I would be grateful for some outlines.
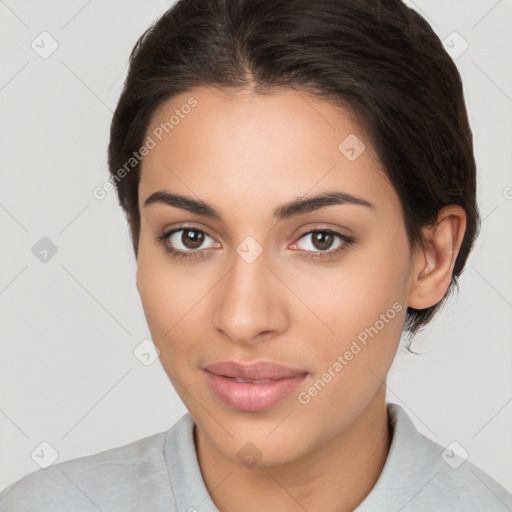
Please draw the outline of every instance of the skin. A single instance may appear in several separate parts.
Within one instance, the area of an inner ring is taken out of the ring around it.
[[[446,293],[465,228],[465,212],[453,204],[441,210],[437,229],[425,228],[425,249],[410,249],[398,195],[386,179],[369,141],[348,111],[301,92],[281,88],[266,96],[240,89],[228,96],[225,90],[207,87],[191,90],[167,101],[153,116],[147,133],[166,120],[192,96],[199,102],[144,158],[139,189],[141,220],[137,274],[137,284],[150,331],[165,371],[196,423],[195,441],[204,481],[217,507],[224,512],[273,510],[288,511],[350,511],[363,501],[375,484],[385,463],[391,441],[385,402],[385,380],[399,345],[407,306],[423,309],[439,302]],[[219,360],[268,360],[310,372],[298,390],[267,411],[240,412],[220,402],[207,385],[202,366]],[[297,399],[299,392],[308,390],[349,347],[361,332],[374,324],[395,302],[403,307],[307,405]],[[273,209],[293,199],[328,191],[344,191],[371,202],[375,208],[352,204],[333,205],[276,222]],[[176,248],[210,254],[205,258],[172,258],[156,237],[184,225],[208,231],[202,246],[184,245],[181,232],[173,238]],[[144,206],[145,199],[160,189],[212,204],[222,215],[222,222],[159,202]],[[340,253],[328,256],[342,241],[335,236],[330,246],[315,244],[311,235],[302,236],[311,229],[333,229],[355,240]],[[355,134],[367,148],[352,162],[337,147],[350,134]],[[249,264],[235,250],[248,235],[256,239],[263,252]],[[236,453],[249,442],[257,448],[255,465],[246,465]],[[324,259],[310,256],[324,250]]]

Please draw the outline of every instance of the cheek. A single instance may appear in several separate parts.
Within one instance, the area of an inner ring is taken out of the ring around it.
[[[168,332],[185,313],[185,303],[183,296],[187,288],[181,285],[179,273],[173,271],[169,261],[155,250],[148,248],[146,244],[140,243],[137,265],[137,277],[138,289],[146,318],[154,341],[157,345],[161,344]]]
[[[405,308],[408,263],[407,258],[397,252],[392,255],[384,252],[378,253],[369,250],[370,257],[362,251],[350,260],[329,272],[320,273],[314,272],[310,275],[303,273],[298,283],[297,295],[307,298],[306,302],[313,315],[309,315],[316,328],[321,327],[327,337],[330,335],[332,339],[346,339],[354,337],[364,329],[373,325],[383,315],[396,321],[398,309]],[[322,322],[316,321],[314,315]]]
[[[400,339],[406,312],[406,300],[409,253],[406,236],[399,231],[389,236],[376,237],[354,252],[339,266],[323,273],[314,272],[301,276],[299,295],[308,298],[307,304],[315,315],[309,315],[298,322],[302,324],[301,332],[309,329],[309,338],[318,340],[314,347],[317,373],[325,373],[337,360],[338,356],[344,356],[343,369],[336,381],[347,390],[359,385],[376,383],[377,378],[369,371],[370,367],[379,377],[385,375],[394,358]],[[331,389],[335,392],[336,384]]]
[[[196,340],[204,338],[200,331],[208,324],[197,316],[203,314],[204,299],[212,285],[203,273],[195,273],[192,277],[186,267],[172,262],[166,254],[160,254],[158,250],[152,250],[141,244],[139,251],[137,271],[138,289],[147,322],[153,341],[160,351],[160,357],[165,368],[170,368],[199,352]]]

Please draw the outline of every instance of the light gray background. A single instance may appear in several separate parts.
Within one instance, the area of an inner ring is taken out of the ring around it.
[[[1,223],[0,309],[2,332],[0,367],[0,489],[39,467],[34,449],[42,461],[53,453],[43,441],[54,447],[61,461],[119,446],[168,428],[186,411],[157,361],[146,367],[132,352],[149,334],[135,285],[135,265],[125,220],[113,192],[100,202],[91,193],[108,178],[106,159],[110,120],[126,74],[129,51],[143,30],[170,6],[170,2],[111,0],[36,1],[0,0],[0,109]],[[440,37],[460,53],[463,41],[452,32],[457,31],[470,47],[454,59],[461,73],[474,134],[479,174],[479,202],[483,219],[482,233],[461,280],[459,297],[454,296],[432,325],[417,340],[415,346],[424,356],[399,356],[389,377],[388,400],[403,405],[421,432],[445,446],[455,440],[470,453],[468,458],[512,491],[512,219],[512,0],[418,0],[406,2],[426,16]],[[39,260],[31,250],[42,237],[48,237],[59,251],[45,263]],[[45,30],[58,42],[58,49],[45,60],[31,48],[31,43],[50,49],[48,36],[38,36]]]

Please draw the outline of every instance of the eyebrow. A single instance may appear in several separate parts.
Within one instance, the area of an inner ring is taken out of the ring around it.
[[[327,206],[349,204],[358,205],[373,209],[376,209],[373,204],[361,198],[348,193],[337,191],[333,191],[306,198],[299,197],[281,205],[274,210],[273,215],[275,219],[282,220],[314,211]],[[209,217],[216,220],[223,221],[221,214],[216,208],[200,200],[197,200],[177,194],[173,194],[166,191],[156,191],[146,198],[143,207],[156,203],[161,203],[183,209],[199,215]]]

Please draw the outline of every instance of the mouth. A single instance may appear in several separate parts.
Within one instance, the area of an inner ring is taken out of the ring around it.
[[[291,394],[296,388],[302,384],[308,375],[306,371],[292,368],[270,362],[260,361],[248,363],[240,363],[233,361],[225,361],[206,365],[203,369],[208,386],[218,399],[231,408],[242,411],[260,411],[269,409],[276,405]]]
[[[224,376],[236,382],[243,383],[247,383],[260,384],[264,383],[273,382],[273,380],[271,379],[267,379],[249,380],[240,378],[228,377]]]

